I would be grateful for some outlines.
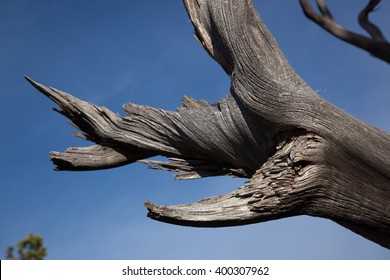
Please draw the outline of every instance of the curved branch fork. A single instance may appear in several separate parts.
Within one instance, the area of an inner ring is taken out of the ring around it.
[[[45,86],[27,78],[32,85],[60,106],[55,110],[70,119],[72,124],[79,130],[75,135],[96,143],[92,147],[70,148],[63,153],[53,152],[49,155],[59,170],[92,170],[110,168],[139,161],[149,164],[151,168],[177,172],[176,179],[190,179],[212,176],[228,175],[249,178],[245,185],[231,193],[205,199],[195,203],[172,206],[158,206],[150,202],[145,203],[151,218],[161,221],[183,225],[206,227],[241,225],[305,214],[330,219],[383,246],[390,247],[390,135],[350,116],[319,97],[295,72],[291,67],[249,0],[184,0],[185,5],[195,29],[196,36],[206,50],[231,77],[231,88],[227,97],[214,104],[183,97],[183,106],[172,112],[128,103],[123,106],[127,116],[115,114],[106,108],[97,106],[56,89]],[[157,154],[170,158],[168,162],[147,159]]]
[[[325,0],[317,0],[315,1],[318,7],[320,13],[317,13],[311,4],[311,0],[300,0],[301,6],[305,15],[319,26],[336,37],[350,44],[369,52],[372,56],[376,57],[390,64],[390,43],[384,36],[379,28],[369,20],[369,15],[377,6],[381,0],[369,0],[367,4],[358,15],[358,21],[360,25],[370,36],[361,35],[346,29],[335,21],[327,5]]]

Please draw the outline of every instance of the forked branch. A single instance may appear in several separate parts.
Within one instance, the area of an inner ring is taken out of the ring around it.
[[[116,115],[106,108],[97,106],[56,89],[45,86],[27,78],[32,85],[59,105],[57,111],[69,118],[74,126],[82,131],[74,134],[96,144],[90,148],[71,148],[62,153],[52,152],[51,158],[59,170],[90,170],[108,168],[139,161],[149,164],[152,168],[177,172],[177,179],[190,179],[223,175],[237,176],[250,179],[245,185],[234,192],[202,200],[194,203],[171,206],[158,206],[150,202],[145,203],[151,218],[161,221],[182,225],[205,227],[241,225],[305,214],[330,219],[390,249],[390,135],[350,116],[318,96],[294,71],[249,0],[184,0],[185,5],[196,32],[196,37],[212,58],[216,60],[231,78],[231,87],[227,97],[214,104],[183,97],[183,106],[172,112],[129,103],[124,105],[125,116]],[[322,1],[317,1],[324,16],[331,19],[330,12]],[[160,155],[170,158],[167,162],[146,159],[155,155]]]
[[[380,2],[380,0],[370,0],[369,2],[359,14],[358,21],[361,26],[370,36],[370,37],[353,32],[346,29],[335,21],[327,5],[325,0],[315,0],[320,13],[317,13],[311,5],[311,0],[300,0],[300,3],[305,15],[311,20],[324,29],[333,35],[342,40],[364,50],[365,50],[375,57],[387,62],[390,63],[390,44],[386,39],[380,29],[373,23],[369,19],[369,14],[374,11]]]

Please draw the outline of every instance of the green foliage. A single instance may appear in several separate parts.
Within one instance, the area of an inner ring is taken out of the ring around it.
[[[43,260],[46,255],[46,249],[43,245],[43,238],[38,235],[35,235],[31,233],[28,236],[18,242],[17,249],[18,257],[16,258],[14,254],[14,250],[15,250],[14,246],[8,246],[6,253],[6,259],[10,259],[31,260]]]

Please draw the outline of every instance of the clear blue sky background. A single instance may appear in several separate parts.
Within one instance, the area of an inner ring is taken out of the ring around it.
[[[213,102],[227,95],[230,80],[193,37],[193,29],[181,1],[175,0],[112,1],[0,0],[0,173],[0,250],[5,251],[7,245],[13,244],[31,232],[42,235],[48,250],[48,259],[390,259],[390,251],[371,242],[328,220],[303,216],[247,226],[213,229],[188,228],[161,223],[148,219],[142,202],[149,200],[159,204],[189,203],[205,197],[232,191],[242,184],[243,180],[228,178],[213,178],[191,181],[174,181],[171,173],[149,170],[141,163],[105,171],[83,172],[54,172],[48,153],[53,150],[62,151],[71,146],[91,145],[72,136],[73,129],[62,116],[52,111],[53,103],[30,86],[22,77],[27,75],[40,82],[60,89],[97,104],[106,106],[115,112],[123,113],[121,105],[130,102],[172,110],[180,106],[180,99],[184,95]],[[390,66],[365,53],[330,36],[305,18],[297,1],[276,0],[264,1],[256,0],[256,7],[295,69],[323,97],[351,114],[386,131],[390,131]],[[366,0],[328,1],[338,21],[352,30],[361,31],[356,22],[357,11],[365,5]],[[380,9],[371,16],[390,38],[390,2],[384,0]]]

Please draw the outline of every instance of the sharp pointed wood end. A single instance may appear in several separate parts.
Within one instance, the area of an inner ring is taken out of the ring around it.
[[[38,90],[43,93],[46,93],[48,88],[43,85],[35,81],[29,77],[28,76],[24,76],[27,81],[34,87]]]

